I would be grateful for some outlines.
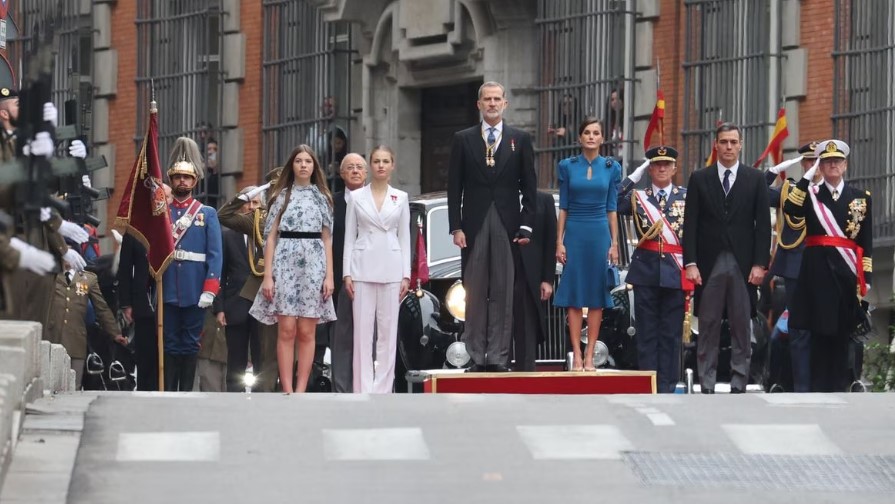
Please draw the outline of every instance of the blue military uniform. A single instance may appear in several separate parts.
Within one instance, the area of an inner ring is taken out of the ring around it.
[[[198,307],[199,298],[204,291],[217,295],[220,285],[220,278],[222,267],[222,247],[221,230],[216,210],[203,204],[191,221],[175,249],[174,260],[164,272],[163,281],[165,354],[192,355],[198,353],[205,309]],[[190,198],[183,202],[174,201],[170,206],[171,221],[175,225],[183,217],[194,200]]]
[[[780,187],[771,187],[778,175],[768,170],[766,177],[768,187],[769,206],[779,209],[776,228],[777,242],[769,273],[774,276],[782,278],[784,283],[786,308],[790,308],[797,287],[803,252],[806,230],[804,217],[794,217],[783,213],[783,205],[789,194],[796,185],[794,178],[787,178]],[[792,392],[810,392],[810,331],[788,327],[789,350],[792,370]],[[771,334],[771,381],[778,385],[785,381],[778,377],[782,364],[780,359],[784,349],[783,333],[778,327]],[[813,160],[817,158],[815,151],[817,144],[812,142],[801,146],[797,152],[805,159]]]
[[[637,337],[639,369],[657,371],[657,389],[659,393],[673,393],[680,376],[680,354],[685,308],[685,293],[682,289],[682,269],[673,254],[681,252],[680,246],[683,230],[686,188],[674,185],[664,188],[658,188],[653,185],[640,192],[640,197],[662,213],[678,241],[677,245],[667,242],[648,217],[645,209],[634,193],[634,182],[626,177],[618,187],[618,212],[632,214],[639,243],[633,254],[625,281],[634,286],[634,320]],[[652,163],[665,161],[676,162],[677,151],[671,147],[661,146],[648,150],[645,157]]]
[[[203,205],[190,197],[183,201],[173,201],[169,208],[175,242],[173,260],[163,274],[163,294],[164,372],[165,390],[178,391],[190,391],[193,387],[206,311],[219,291],[223,257],[221,228],[215,209]],[[199,152],[195,142],[188,138],[179,138],[175,143],[174,152],[180,151],[180,159],[168,171],[168,177],[174,182],[175,177],[193,177],[197,183],[201,177],[201,170],[197,165],[201,160],[190,161],[191,153]]]

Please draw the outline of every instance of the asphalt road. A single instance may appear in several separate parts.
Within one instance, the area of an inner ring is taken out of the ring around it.
[[[413,395],[370,396],[366,395],[166,394],[99,394],[87,409],[67,496],[70,503],[224,503],[237,502],[414,503],[459,502],[483,503],[610,502],[750,503],[757,502],[895,502],[895,394],[784,394],[631,396]]]

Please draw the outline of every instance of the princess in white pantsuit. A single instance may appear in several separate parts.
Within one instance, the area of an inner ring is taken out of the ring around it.
[[[351,192],[346,212],[343,265],[344,277],[343,286],[353,301],[354,321],[353,389],[356,393],[391,393],[394,381],[399,304],[409,289],[411,264],[410,235],[410,213],[407,193],[389,186],[389,179],[395,167],[394,154],[390,148],[381,145],[373,150],[370,164],[372,175],[372,184]],[[375,323],[378,335],[375,347],[375,363],[373,348]]]

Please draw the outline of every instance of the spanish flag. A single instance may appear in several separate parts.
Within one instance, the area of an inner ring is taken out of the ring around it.
[[[647,150],[653,146],[652,139],[654,133],[658,132],[659,141],[658,144],[660,145],[664,144],[664,126],[665,100],[663,92],[661,90],[657,90],[657,99],[655,107],[646,130],[643,145],[644,149]]]
[[[782,162],[783,154],[783,142],[788,136],[788,132],[787,123],[785,115],[785,108],[781,107],[778,112],[777,119],[774,131],[766,148],[760,156],[753,166],[757,168],[770,153],[772,157],[774,164],[778,164]]]

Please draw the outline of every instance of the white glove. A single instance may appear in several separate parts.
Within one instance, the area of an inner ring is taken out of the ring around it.
[[[201,293],[198,304],[198,307],[203,309],[211,306],[214,300],[215,296],[210,292],[205,292]]]
[[[83,175],[82,178],[82,185],[87,188],[92,188],[92,184],[89,175]]]
[[[34,155],[35,156],[43,156],[49,158],[51,158],[55,150],[55,147],[49,132],[38,132],[34,139],[28,142],[23,148],[23,154],[26,156]]]
[[[10,246],[20,252],[19,269],[23,269],[31,271],[39,275],[44,275],[50,272],[54,268],[56,264],[55,260],[51,254],[41,250],[17,238],[14,237],[10,239]]]
[[[781,163],[771,167],[767,170],[770,172],[778,175],[783,172],[789,167],[802,161],[804,156],[800,156],[794,159],[785,161]]]
[[[52,102],[45,102],[43,108],[43,122],[50,122],[54,128],[58,126],[58,110]]]
[[[269,182],[252,190],[244,194],[239,196],[239,198],[246,202],[250,201],[260,194],[267,190],[270,187],[271,183]]]
[[[69,248],[67,252],[63,256],[63,260],[69,264],[74,271],[83,271],[86,266],[86,261],[75,249]]]
[[[85,159],[87,156],[87,150],[85,144],[80,140],[77,139],[72,141],[69,147],[69,153],[71,157],[76,158]]]
[[[42,222],[46,222],[51,219],[52,215],[52,211],[51,208],[47,207],[42,207],[40,210],[40,221]]]
[[[804,179],[808,179],[809,181],[813,181],[819,165],[820,159],[821,158],[818,158],[809,170],[804,173],[803,177]]]
[[[643,174],[650,165],[650,161],[646,160],[627,177],[636,184],[639,183],[643,175]]]
[[[62,222],[58,230],[61,235],[79,244],[87,242],[89,238],[88,232],[76,224],[68,221],[62,221]]]

